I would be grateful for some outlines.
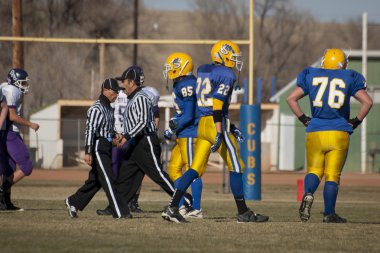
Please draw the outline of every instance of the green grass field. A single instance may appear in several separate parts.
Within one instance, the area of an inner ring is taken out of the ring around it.
[[[350,222],[346,224],[322,224],[323,199],[321,189],[315,195],[316,199],[314,204],[310,221],[306,223],[300,222],[298,216],[298,204],[296,200],[296,187],[287,185],[263,186],[262,193],[263,201],[248,203],[255,212],[264,213],[270,216],[270,222],[263,224],[237,224],[235,217],[236,210],[231,194],[223,194],[221,185],[205,184],[203,195],[204,220],[193,220],[187,224],[173,224],[162,220],[160,214],[170,198],[151,183],[144,184],[141,196],[140,205],[146,212],[142,214],[136,214],[132,220],[115,220],[109,217],[100,217],[95,214],[96,209],[105,207],[106,203],[104,192],[99,192],[84,211],[79,213],[79,218],[75,220],[69,218],[63,199],[74,192],[82,182],[78,181],[25,181],[13,188],[14,203],[27,209],[23,212],[0,212],[0,253],[33,252],[182,252],[380,252],[380,187],[341,187],[336,211]]]

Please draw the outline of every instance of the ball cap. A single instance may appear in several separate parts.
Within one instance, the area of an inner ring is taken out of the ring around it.
[[[118,80],[116,80],[112,78],[107,78],[109,79],[105,79],[102,84],[102,90],[105,89],[111,89],[116,92],[119,92],[120,90],[124,90],[124,88],[120,87],[117,81]]]
[[[144,73],[142,68],[136,65],[133,65],[126,69],[120,77],[116,77],[115,79],[121,81],[123,81],[127,79],[129,80],[133,80],[139,85],[143,84],[144,80]]]

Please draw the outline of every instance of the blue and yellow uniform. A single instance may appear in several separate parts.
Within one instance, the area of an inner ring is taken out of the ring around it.
[[[211,151],[219,153],[227,164],[230,171],[229,176],[230,187],[238,210],[237,222],[264,222],[268,221],[269,217],[264,215],[256,214],[247,207],[244,197],[242,174],[244,170],[244,164],[241,158],[237,147],[236,138],[240,141],[244,141],[244,136],[237,128],[230,124],[228,117],[228,110],[231,96],[236,78],[235,73],[231,70],[235,68],[240,72],[242,69],[241,53],[239,47],[231,41],[225,40],[221,40],[214,44],[210,52],[211,58],[214,64],[204,64],[199,67],[197,73],[197,86],[196,90],[197,104],[199,108],[200,116],[198,127],[198,138],[195,147],[195,152],[193,161],[190,168],[186,171],[178,181],[175,192],[169,204],[162,213],[162,217],[166,220],[179,223],[185,222],[178,210],[180,200],[185,193],[187,189],[194,180],[204,174],[207,162]],[[230,133],[230,126],[233,133]]]
[[[172,94],[174,101],[174,106],[176,111],[174,117],[177,121],[176,136],[177,134],[176,142],[173,148],[169,163],[168,170],[169,176],[174,183],[178,178],[182,176],[182,168],[185,167],[188,169],[192,162],[194,151],[194,146],[197,141],[197,132],[199,117],[196,102],[196,96],[195,92],[196,88],[196,78],[193,74],[182,78],[180,80],[173,83],[173,89]]]
[[[335,211],[336,202],[338,194],[341,174],[349,148],[349,136],[362,121],[368,113],[372,105],[372,100],[365,91],[366,87],[365,77],[353,70],[347,70],[348,58],[342,49],[332,48],[326,50],[321,60],[321,68],[307,67],[297,77],[297,86],[287,97],[287,101],[292,111],[306,127],[306,141],[307,173],[304,180],[304,194],[299,209],[299,216],[302,221],[307,222],[311,215],[311,209],[314,199],[314,194],[324,176],[325,182],[323,191],[324,203],[324,215],[323,222],[332,223],[346,223],[347,219],[339,216]],[[308,94],[312,114],[312,118],[305,115],[297,101]],[[357,117],[350,119],[350,99],[353,95],[361,104]]]
[[[196,147],[197,151],[194,158],[191,168],[198,172],[199,176],[203,176],[210,153],[210,148],[214,142],[216,134],[217,134],[213,117],[213,111],[214,103],[220,103],[223,113],[223,131],[224,141],[218,151],[218,152],[226,163],[231,172],[244,173],[244,164],[240,156],[235,138],[233,136],[229,131],[228,108],[234,84],[236,80],[236,76],[232,69],[221,65],[206,64],[199,67],[197,73],[198,77],[197,82],[197,101],[200,112],[200,120],[198,126],[198,139]]]
[[[353,132],[352,125],[348,123],[350,112],[350,97],[355,95],[356,92],[366,88],[365,79],[362,75],[353,70],[337,69],[325,69],[309,67],[303,70],[299,75],[297,79],[297,85],[302,88],[305,94],[309,95],[312,118],[306,130],[307,134],[306,148],[307,154],[308,173],[312,173],[318,176],[320,181],[324,175],[326,181],[331,181],[339,183],[340,174],[345,162],[349,144],[349,134]]]
[[[179,182],[179,178],[183,175],[182,170],[185,166],[186,171],[189,169],[192,162],[194,151],[194,147],[197,141],[197,129],[199,116],[196,101],[196,77],[192,74],[193,68],[193,64],[191,56],[182,52],[175,52],[168,57],[164,66],[164,78],[168,81],[169,79],[173,80],[173,87],[172,94],[174,102],[175,116],[169,121],[169,129],[164,130],[164,137],[170,140],[174,132],[177,137],[173,146],[168,167],[168,174],[177,189]],[[202,180],[199,178],[191,182],[191,187],[193,198],[193,204],[192,208],[181,208],[182,214],[192,218],[204,218],[201,209]],[[180,200],[179,205],[183,205],[183,200]]]

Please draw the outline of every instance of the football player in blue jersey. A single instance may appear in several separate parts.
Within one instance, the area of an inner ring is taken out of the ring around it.
[[[168,169],[169,178],[174,182],[174,186],[177,187],[179,183],[179,179],[182,175],[182,168],[185,167],[187,171],[192,163],[194,151],[194,146],[197,141],[197,131],[199,118],[196,95],[196,78],[193,74],[193,63],[192,59],[188,54],[181,52],[177,52],[170,55],[166,60],[164,72],[164,77],[168,82],[168,79],[173,80],[173,87],[172,94],[174,101],[175,116],[169,121],[169,128],[164,133],[164,137],[170,141],[174,133],[176,136],[175,144],[172,149]],[[183,200],[180,201],[180,207],[179,211],[184,217],[193,218],[203,218],[203,214],[201,208],[202,180],[199,178],[192,182],[191,187],[193,199],[193,206],[189,209],[182,205]]]
[[[243,64],[240,60],[241,54],[239,47],[234,43],[226,40],[216,42],[211,50],[211,58],[213,63],[201,65],[198,69],[197,88],[196,92],[198,105],[200,112],[200,120],[198,126],[198,139],[195,148],[195,153],[191,168],[186,171],[180,179],[176,190],[168,207],[166,207],[162,215],[165,220],[176,222],[187,222],[180,214],[178,210],[178,204],[181,198],[193,180],[203,175],[206,167],[210,152],[218,152],[226,163],[230,171],[229,177],[231,189],[238,209],[237,222],[264,222],[268,220],[268,216],[257,214],[251,211],[247,206],[244,198],[243,187],[242,174],[244,170],[244,164],[239,153],[236,140],[240,141],[244,141],[244,137],[240,130],[230,123],[228,117],[228,111],[229,103],[236,79],[236,74],[232,71],[235,67],[240,72]]]
[[[317,189],[321,180],[325,176],[325,184],[323,193],[325,206],[323,222],[332,223],[347,223],[346,219],[341,217],[335,212],[335,208],[341,174],[347,154],[349,145],[349,136],[367,115],[372,105],[372,100],[366,91],[366,79],[356,71],[347,69],[348,59],[342,50],[333,48],[326,50],[322,59],[322,68],[307,67],[297,76],[297,87],[287,96],[287,101],[293,112],[306,127],[307,134],[306,139],[307,171],[304,182],[304,195],[299,210],[300,220],[307,221],[310,217],[310,211],[314,198],[313,194]],[[307,95],[309,96],[312,114],[311,118],[305,115],[299,105],[298,100]],[[351,95],[361,103],[360,111],[355,118],[350,119],[350,99]]]

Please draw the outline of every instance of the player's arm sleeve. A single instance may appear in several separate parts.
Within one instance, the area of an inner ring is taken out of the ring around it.
[[[195,100],[185,100],[183,104],[183,108],[182,113],[178,118],[178,125],[176,131],[177,132],[178,132],[187,127],[193,124],[194,119],[195,115]]]
[[[98,108],[90,108],[87,115],[86,129],[85,134],[85,154],[91,154],[93,145],[94,144],[95,134],[99,126],[103,119],[103,116]]]
[[[212,82],[214,83],[213,86],[214,87],[212,92],[213,96],[213,98],[220,100],[224,103],[229,103],[229,99],[233,88],[234,82],[235,84],[236,79],[231,77],[214,75],[212,73],[211,78]]]
[[[306,77],[309,71],[307,67],[306,69],[305,69],[299,73],[298,77],[297,75],[296,83],[298,87],[302,88],[302,89],[306,95],[309,94],[309,89],[307,84]]]
[[[1,105],[0,112],[0,130],[2,127],[4,122],[5,122],[8,112],[8,108],[5,101],[0,101]]]
[[[160,118],[160,113],[158,105],[154,106],[153,105],[153,110],[154,118]]]
[[[353,85],[351,86],[350,95],[353,96],[360,90],[365,90],[367,88],[366,84],[366,80],[363,75],[362,75],[356,71],[352,73],[353,77]]]
[[[6,89],[2,92],[4,92],[3,95],[6,101],[8,107],[13,107],[13,109],[16,105],[18,99],[16,95],[11,89]]]
[[[160,95],[156,88],[151,87],[152,93],[153,97],[152,95],[153,110],[154,118],[160,118],[160,113],[159,109],[158,104],[160,97]]]

